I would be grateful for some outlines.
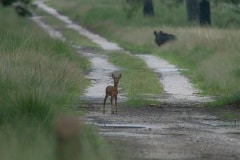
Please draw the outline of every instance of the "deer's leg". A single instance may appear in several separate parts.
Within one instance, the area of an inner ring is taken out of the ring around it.
[[[106,101],[108,97],[109,96],[105,95],[103,106],[103,114],[105,114],[105,107]]]
[[[111,114],[114,114],[114,110],[113,106],[114,108],[113,103],[113,97],[112,95],[110,100],[111,102]]]
[[[117,115],[117,96],[115,96],[115,112]]]

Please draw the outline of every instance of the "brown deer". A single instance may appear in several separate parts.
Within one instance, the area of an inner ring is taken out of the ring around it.
[[[106,101],[109,96],[111,97],[110,102],[111,100],[111,114],[117,114],[117,102],[118,88],[118,84],[120,77],[121,79],[121,74],[118,76],[114,76],[116,75],[112,74],[112,77],[114,81],[114,86],[107,86],[106,88],[106,92],[104,100],[103,109],[103,114],[105,114],[105,107]],[[115,99],[115,105],[113,105],[113,99]]]

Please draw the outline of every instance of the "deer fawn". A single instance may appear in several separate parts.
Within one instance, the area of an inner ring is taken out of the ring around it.
[[[103,110],[103,114],[105,114],[105,107],[106,101],[109,95],[110,96],[111,96],[110,102],[111,100],[111,114],[117,114],[117,102],[118,88],[118,84],[120,77],[121,79],[121,74],[118,76],[114,76],[114,74],[112,74],[112,77],[114,81],[114,86],[107,86],[106,89],[106,94],[104,99]],[[113,99],[115,99],[115,111],[114,108],[113,103]]]

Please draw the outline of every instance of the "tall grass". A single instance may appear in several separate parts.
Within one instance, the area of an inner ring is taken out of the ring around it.
[[[43,159],[50,160],[55,159],[56,153],[55,154],[56,141],[52,127],[52,122],[55,116],[61,112],[71,112],[74,106],[73,102],[82,93],[84,88],[88,85],[88,81],[84,77],[84,72],[88,67],[88,62],[82,57],[74,53],[74,50],[59,40],[52,39],[39,28],[34,23],[28,19],[17,17],[13,11],[9,8],[0,8],[0,19],[1,23],[0,30],[0,123],[0,159],[9,160],[22,160]],[[104,144],[105,142],[95,135],[93,130],[83,127],[81,131],[81,147],[78,149],[82,159],[88,159],[93,160],[98,159],[103,160],[110,159],[116,159],[109,150],[108,146]]]
[[[240,35],[239,28],[239,14],[233,10],[231,6],[221,3],[217,6],[211,4],[212,20],[212,27],[201,28],[188,23],[186,19],[186,10],[184,5],[172,5],[170,1],[153,1],[154,3],[156,14],[154,18],[143,18],[141,7],[130,20],[127,17],[124,8],[125,1],[118,0],[113,3],[109,0],[99,1],[92,0],[86,1],[70,1],[66,4],[61,0],[57,2],[53,0],[50,3],[58,8],[59,11],[70,16],[78,22],[99,33],[121,44],[122,47],[129,50],[133,53],[151,53],[162,57],[168,60],[182,68],[190,69],[184,72],[204,93],[218,97],[226,103],[240,101],[239,90],[240,90],[239,81],[240,74],[239,67],[240,49],[238,44]],[[166,32],[177,35],[177,40],[160,47],[155,44],[153,30],[162,30]],[[74,5],[79,7],[78,12],[75,12],[70,8]],[[81,11],[79,8],[87,7]],[[67,10],[71,10],[70,14]],[[73,16],[77,14],[77,18]]]
[[[15,110],[19,107],[26,107],[25,110],[31,117],[35,117],[41,114],[40,110],[34,112],[34,109],[45,107],[47,107],[46,110],[51,111],[56,107],[63,107],[64,105],[69,105],[75,95],[82,92],[87,83],[83,76],[83,70],[80,69],[81,64],[73,59],[78,57],[70,53],[73,51],[61,42],[54,40],[50,40],[46,35],[42,37],[40,32],[28,31],[24,27],[23,30],[18,30],[18,33],[11,33],[5,29],[1,29],[1,48],[0,71],[1,75],[0,80],[0,85],[2,88],[0,95],[4,98],[1,98],[2,108],[8,108],[7,111],[11,108]],[[19,112],[13,111],[15,112],[9,111],[9,112],[18,114]],[[82,61],[84,64],[85,66],[87,62]],[[3,114],[6,116],[9,114]],[[12,117],[18,116],[16,115]]]
[[[240,86],[239,83],[239,60],[240,56],[239,53],[240,49],[238,44],[240,35],[240,31],[236,29],[228,29],[206,28],[195,27],[175,28],[165,26],[161,28],[167,32],[175,34],[177,37],[177,41],[170,42],[161,47],[158,47],[153,40],[153,30],[157,30],[157,28],[148,27],[128,28],[126,34],[119,34],[119,42],[134,53],[151,53],[166,59],[173,63],[181,68],[187,69],[189,70],[183,71],[191,80],[195,84],[204,92],[202,93],[224,98],[226,101],[235,101],[240,98],[239,93]]]
[[[53,127],[53,120],[58,114],[68,112],[73,113],[73,107],[77,107],[75,102],[88,84],[88,82],[84,77],[84,73],[88,68],[89,62],[84,58],[76,54],[74,50],[62,42],[51,38],[31,21],[28,19],[17,17],[15,13],[9,8],[0,8],[0,19],[1,23],[0,30],[0,119],[0,159],[9,160],[28,160],[37,159],[51,160],[56,159],[56,137]],[[80,139],[80,147],[76,148],[81,159],[96,160],[114,160],[119,159],[112,153],[110,148],[103,139],[100,138],[91,127],[81,126]]]
[[[200,87],[209,94],[214,95],[221,96],[225,96],[237,93],[240,88],[238,81],[239,81],[238,71],[239,69],[239,61],[240,55],[238,54],[240,49],[238,44],[240,32],[237,30],[227,30],[208,28],[181,28],[179,29],[175,29],[175,34],[178,35],[178,41],[167,45],[160,49],[157,48],[154,52],[158,55],[160,55],[179,65],[181,67],[189,68],[190,70],[188,75],[192,78],[195,83],[199,83]],[[190,76],[192,75],[196,77]]]

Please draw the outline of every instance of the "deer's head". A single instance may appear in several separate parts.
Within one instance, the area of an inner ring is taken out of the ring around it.
[[[112,77],[114,81],[114,85],[117,85],[119,81],[120,77],[121,79],[121,74],[120,74],[117,76],[116,77],[113,73],[112,76]]]

